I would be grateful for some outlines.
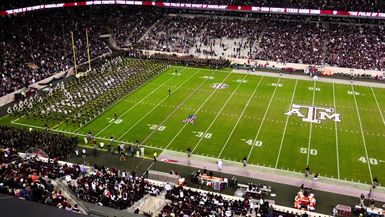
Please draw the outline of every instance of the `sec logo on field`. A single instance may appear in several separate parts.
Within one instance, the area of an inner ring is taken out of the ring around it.
[[[211,84],[211,87],[215,89],[223,89],[228,88],[229,85],[224,83],[215,83]]]

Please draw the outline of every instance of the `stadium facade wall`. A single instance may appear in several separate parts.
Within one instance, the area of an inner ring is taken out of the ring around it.
[[[46,86],[42,86],[38,84],[40,83],[44,83],[48,82],[54,78],[56,78],[61,77],[67,73],[66,77],[68,77],[74,74],[74,70],[72,66],[69,70],[59,72],[51,76],[39,81],[35,83],[30,85],[30,86],[39,90],[45,87]],[[27,90],[29,88],[24,88],[17,90],[4,96],[0,97],[0,107],[10,103],[14,101],[15,99],[15,94],[17,94]]]

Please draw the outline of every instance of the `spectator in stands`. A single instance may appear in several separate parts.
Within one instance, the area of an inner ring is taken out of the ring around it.
[[[66,159],[69,154],[74,152],[75,148],[77,145],[77,137],[68,137],[61,134],[57,134],[49,132],[39,131],[34,130],[30,131],[26,129],[7,127],[9,126],[0,126],[0,135],[2,135],[0,138],[0,145],[3,145],[5,147],[13,148],[19,151],[25,151],[31,148],[39,148],[45,152],[50,158]]]
[[[118,209],[126,209],[142,198],[144,195],[149,194],[156,196],[163,189],[152,185],[145,181],[143,177],[125,175],[125,177],[117,175],[121,172],[114,169],[101,168],[94,174],[86,175],[79,179],[74,183],[69,186],[77,195],[82,200],[102,206],[106,206]]]

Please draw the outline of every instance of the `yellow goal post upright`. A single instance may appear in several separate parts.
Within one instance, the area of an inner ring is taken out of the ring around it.
[[[86,44],[87,48],[88,60],[89,71],[91,71],[92,67],[91,69],[91,58],[89,46],[88,30],[86,27]]]
[[[72,45],[73,55],[73,59],[74,65],[75,75],[77,75],[77,70],[76,57],[75,46],[74,39],[74,35],[72,31],[71,30]]]

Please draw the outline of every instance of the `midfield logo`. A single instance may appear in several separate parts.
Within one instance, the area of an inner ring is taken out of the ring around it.
[[[340,115],[341,114],[334,113],[334,109],[332,108],[325,108],[313,106],[308,106],[302,105],[292,104],[291,109],[289,112],[283,114],[290,116],[295,115],[302,118],[302,121],[306,122],[317,123],[321,123],[321,120],[328,120],[326,119],[332,120],[336,122],[341,122]],[[301,114],[301,110],[307,110],[307,115],[305,116],[302,112]]]

